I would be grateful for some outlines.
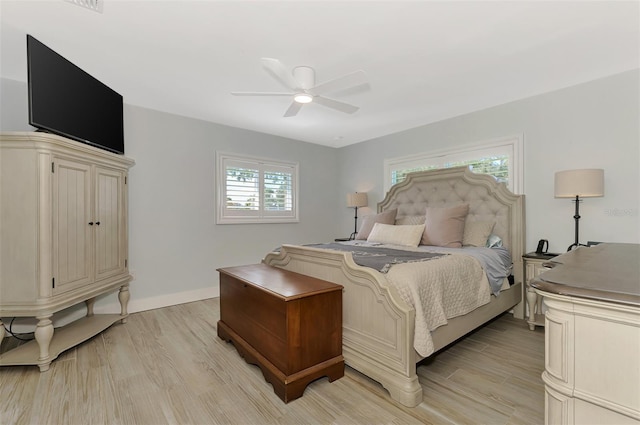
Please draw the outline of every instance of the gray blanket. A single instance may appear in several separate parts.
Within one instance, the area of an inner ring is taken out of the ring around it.
[[[361,266],[372,268],[382,273],[387,273],[392,265],[411,262],[425,261],[444,256],[449,254],[425,252],[408,251],[377,247],[372,247],[347,245],[336,243],[329,243],[325,244],[315,244],[305,245],[311,247],[341,251],[351,252],[354,262]]]

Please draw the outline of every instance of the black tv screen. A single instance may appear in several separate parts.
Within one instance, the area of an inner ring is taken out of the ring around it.
[[[29,124],[39,129],[60,135],[100,148],[120,154],[124,154],[123,113],[123,100],[122,96],[28,34],[27,36],[29,115]]]

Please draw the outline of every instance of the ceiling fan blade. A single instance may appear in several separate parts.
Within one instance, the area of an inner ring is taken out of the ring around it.
[[[367,82],[365,71],[360,70],[354,72],[318,85],[310,90],[313,94],[321,95],[322,94],[364,84]]]
[[[284,115],[284,117],[291,117],[297,115],[297,114],[300,110],[302,108],[303,104],[294,101],[287,110]]]
[[[262,58],[262,64],[272,75],[275,78],[282,84],[286,87],[293,90],[300,90],[301,88],[299,82],[294,78],[292,74],[279,60],[271,58]]]
[[[295,94],[293,93],[292,93],[270,92],[231,92],[232,95],[237,96],[292,96]]]
[[[326,97],[316,96],[313,100],[314,103],[317,103],[327,107],[341,111],[346,113],[353,114],[361,108],[346,103],[327,98]]]

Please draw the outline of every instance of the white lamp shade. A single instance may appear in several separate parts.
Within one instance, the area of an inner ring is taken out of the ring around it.
[[[555,173],[555,198],[561,198],[590,197],[600,197],[604,196],[604,169],[580,169],[578,170],[572,170],[560,171]]]
[[[351,193],[347,194],[347,207],[353,208],[354,207],[363,207],[368,205],[368,201],[367,194],[365,193],[359,193],[355,192],[357,193]]]

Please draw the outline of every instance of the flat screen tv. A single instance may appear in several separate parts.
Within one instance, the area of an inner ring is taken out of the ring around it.
[[[103,149],[120,154],[124,154],[123,113],[123,100],[122,96],[31,36],[27,34],[29,124],[39,129],[63,136]]]

